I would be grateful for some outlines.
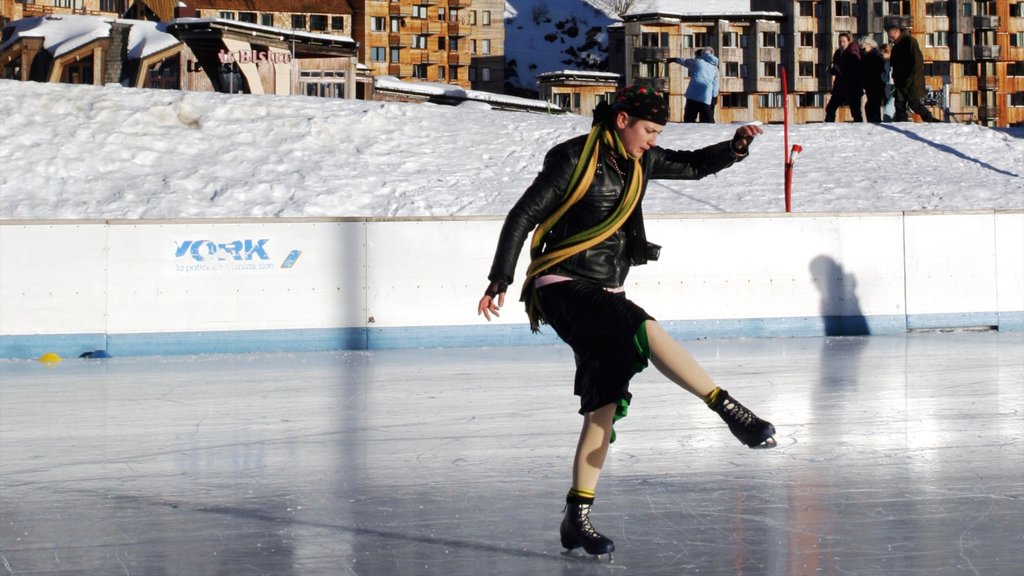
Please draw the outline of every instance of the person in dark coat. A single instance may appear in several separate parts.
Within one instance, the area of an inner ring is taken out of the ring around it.
[[[894,122],[902,122],[909,121],[908,108],[921,116],[924,122],[939,122],[931,113],[923,101],[926,93],[923,71],[923,55],[917,41],[908,31],[894,23],[886,26],[886,32],[893,46],[890,58],[895,94],[895,103]]]
[[[590,133],[562,142],[547,152],[540,173],[509,212],[502,227],[484,294],[478,304],[478,312],[488,320],[502,308],[523,244],[532,229],[529,264],[522,294],[533,331],[543,322],[573,349],[576,363],[575,392],[579,397],[583,422],[573,463],[572,480],[560,529],[561,545],[570,550],[581,547],[589,554],[602,555],[615,550],[611,540],[595,530],[589,518],[598,480],[614,435],[613,423],[625,415],[631,396],[628,390],[629,380],[650,363],[677,385],[701,399],[729,425],[730,431],[749,447],[774,446],[774,427],[751,412],[716,385],[696,360],[661,327],[654,318],[625,296],[623,285],[630,268],[657,259],[659,247],[646,240],[641,204],[649,179],[699,179],[727,168],[746,157],[752,140],[763,131],[755,125],[740,126],[730,140],[692,151],[668,150],[655,144],[668,119],[667,101],[662,93],[648,86],[637,85],[619,90],[611,103],[598,104]]]
[[[833,86],[830,98],[826,106],[825,122],[835,122],[837,109],[844,104],[849,106],[854,122],[862,122],[861,101],[863,90],[861,83],[860,61],[861,57],[857,44],[853,42],[850,34],[844,32],[839,35],[839,47],[834,54],[830,71],[834,76]]]
[[[878,48],[877,42],[869,36],[865,36],[858,39],[861,55],[861,67],[862,83],[866,97],[864,112],[866,121],[879,124],[882,120],[882,109],[884,102],[887,75],[885,59]]]

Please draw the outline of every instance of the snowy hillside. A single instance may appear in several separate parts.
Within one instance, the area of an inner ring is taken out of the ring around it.
[[[304,97],[234,95],[35,83],[0,80],[0,219],[23,219],[323,216],[447,216],[504,215],[535,176],[548,149],[557,142],[587,131],[591,119],[577,116],[503,112],[471,107],[332,100]],[[1024,209],[1024,129],[999,130],[952,124],[794,125],[790,139],[805,149],[795,168],[793,206],[795,211],[864,211]],[[644,205],[645,213],[783,212],[783,129],[772,124],[756,142],[748,159],[721,174],[700,181],[652,182]],[[731,138],[735,126],[669,124],[658,142],[664,147],[690,149]]]

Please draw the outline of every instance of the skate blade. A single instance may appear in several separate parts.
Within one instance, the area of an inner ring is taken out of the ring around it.
[[[615,563],[611,552],[603,554],[590,554],[580,549],[567,549],[562,551],[562,556],[568,559],[587,562],[610,564]]]
[[[750,446],[751,449],[758,449],[756,450],[775,448],[778,444],[773,435],[761,443],[755,446]]]

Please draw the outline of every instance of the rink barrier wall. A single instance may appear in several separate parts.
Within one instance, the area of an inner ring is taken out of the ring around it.
[[[518,296],[520,284],[511,286],[501,318],[489,324],[475,314],[501,226],[501,218],[225,219],[157,221],[0,221],[0,358],[34,358],[51,351],[66,358],[101,349],[115,356],[209,353],[531,345],[558,342],[548,326],[538,335],[530,333]],[[660,261],[632,269],[626,293],[680,338],[776,337],[899,333],[910,330],[973,329],[1024,330],[1024,210],[944,213],[758,214],[647,216],[648,239],[663,246]],[[525,249],[516,272],[526,269]]]

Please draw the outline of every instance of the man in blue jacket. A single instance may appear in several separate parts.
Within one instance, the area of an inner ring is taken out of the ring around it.
[[[696,51],[695,58],[684,59],[673,58],[668,61],[683,65],[688,71],[691,80],[685,92],[684,123],[714,123],[714,112],[715,102],[719,92],[719,74],[718,67],[719,61],[712,48],[704,48]]]

